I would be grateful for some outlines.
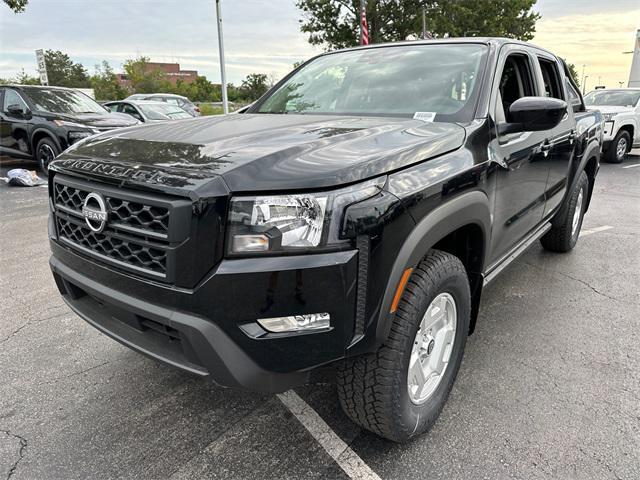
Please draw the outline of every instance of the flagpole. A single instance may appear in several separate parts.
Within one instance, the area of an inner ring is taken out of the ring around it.
[[[219,54],[221,75],[221,85],[222,95],[223,111],[225,115],[229,113],[228,105],[226,76],[225,69],[225,64],[223,40],[223,33],[221,13],[220,0],[216,0],[216,11],[218,31]]]
[[[365,1],[367,0],[360,0],[360,10],[358,18],[359,23],[360,27],[360,45],[363,45],[364,34],[363,30],[362,13],[365,9]]]

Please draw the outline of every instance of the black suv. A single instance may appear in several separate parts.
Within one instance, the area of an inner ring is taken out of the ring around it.
[[[43,173],[47,174],[49,162],[70,145],[79,140],[94,134],[122,127],[135,125],[139,122],[126,114],[112,113],[78,90],[56,87],[13,85],[1,85],[0,90],[0,152],[15,157],[36,160]]]
[[[512,39],[440,39],[363,47],[320,55],[293,71],[243,114],[183,120],[98,135],[75,144],[53,163],[49,180],[51,267],[59,290],[71,308],[97,329],[141,353],[227,386],[277,393],[304,382],[312,368],[336,363],[339,399],[353,421],[384,437],[401,442],[426,430],[436,420],[457,375],[468,334],[474,330],[483,287],[538,238],[546,249],[563,253],[575,247],[598,171],[603,126],[600,112],[588,112],[562,61],[547,51]]]

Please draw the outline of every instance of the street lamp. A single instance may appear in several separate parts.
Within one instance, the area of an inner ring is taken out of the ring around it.
[[[222,93],[223,111],[225,115],[229,113],[228,107],[227,90],[225,64],[224,54],[222,22],[220,0],[216,0],[216,11],[218,31],[219,54],[221,75],[221,89]]]
[[[589,77],[589,75],[585,75],[583,78],[583,96],[586,92],[586,82]]]

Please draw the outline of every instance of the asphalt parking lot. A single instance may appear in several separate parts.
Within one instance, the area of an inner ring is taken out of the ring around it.
[[[363,460],[350,471],[350,477],[393,479],[521,478],[640,479],[640,165],[640,151],[620,165],[603,164],[577,249],[566,255],[550,254],[535,244],[485,291],[477,330],[469,340],[460,374],[440,419],[428,434],[406,445],[397,445],[380,439],[351,424],[338,406],[331,368],[317,375],[313,383],[295,391],[331,427],[330,438],[338,438]],[[0,182],[0,285],[2,302],[0,324],[0,479],[159,478],[350,478],[340,465],[280,399],[218,388],[206,381],[159,364],[133,352],[102,335],[70,312],[58,295],[48,268],[46,188],[11,188]]]

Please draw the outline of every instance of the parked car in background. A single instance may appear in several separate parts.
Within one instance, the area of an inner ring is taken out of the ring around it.
[[[124,100],[137,100],[135,101],[144,100],[168,103],[177,105],[192,116],[200,116],[200,108],[193,103],[186,97],[174,94],[158,93],[152,94],[135,94],[128,97]]]
[[[47,174],[49,164],[58,154],[77,141],[94,134],[122,127],[131,126],[140,123],[136,119],[124,114],[110,112],[85,94],[73,89],[59,87],[12,85],[0,85],[0,152],[11,156],[36,160],[43,173]]]
[[[612,163],[620,163],[631,148],[640,147],[640,88],[625,88],[621,89],[601,89],[590,92],[583,98],[588,108],[600,110],[605,120],[603,149],[604,153],[603,160]]]
[[[115,112],[127,114],[140,121],[145,123],[154,122],[158,122],[188,118],[193,118],[190,114],[175,104],[151,101],[122,100],[124,101],[117,101],[107,102],[103,105],[108,108],[111,112]]]

